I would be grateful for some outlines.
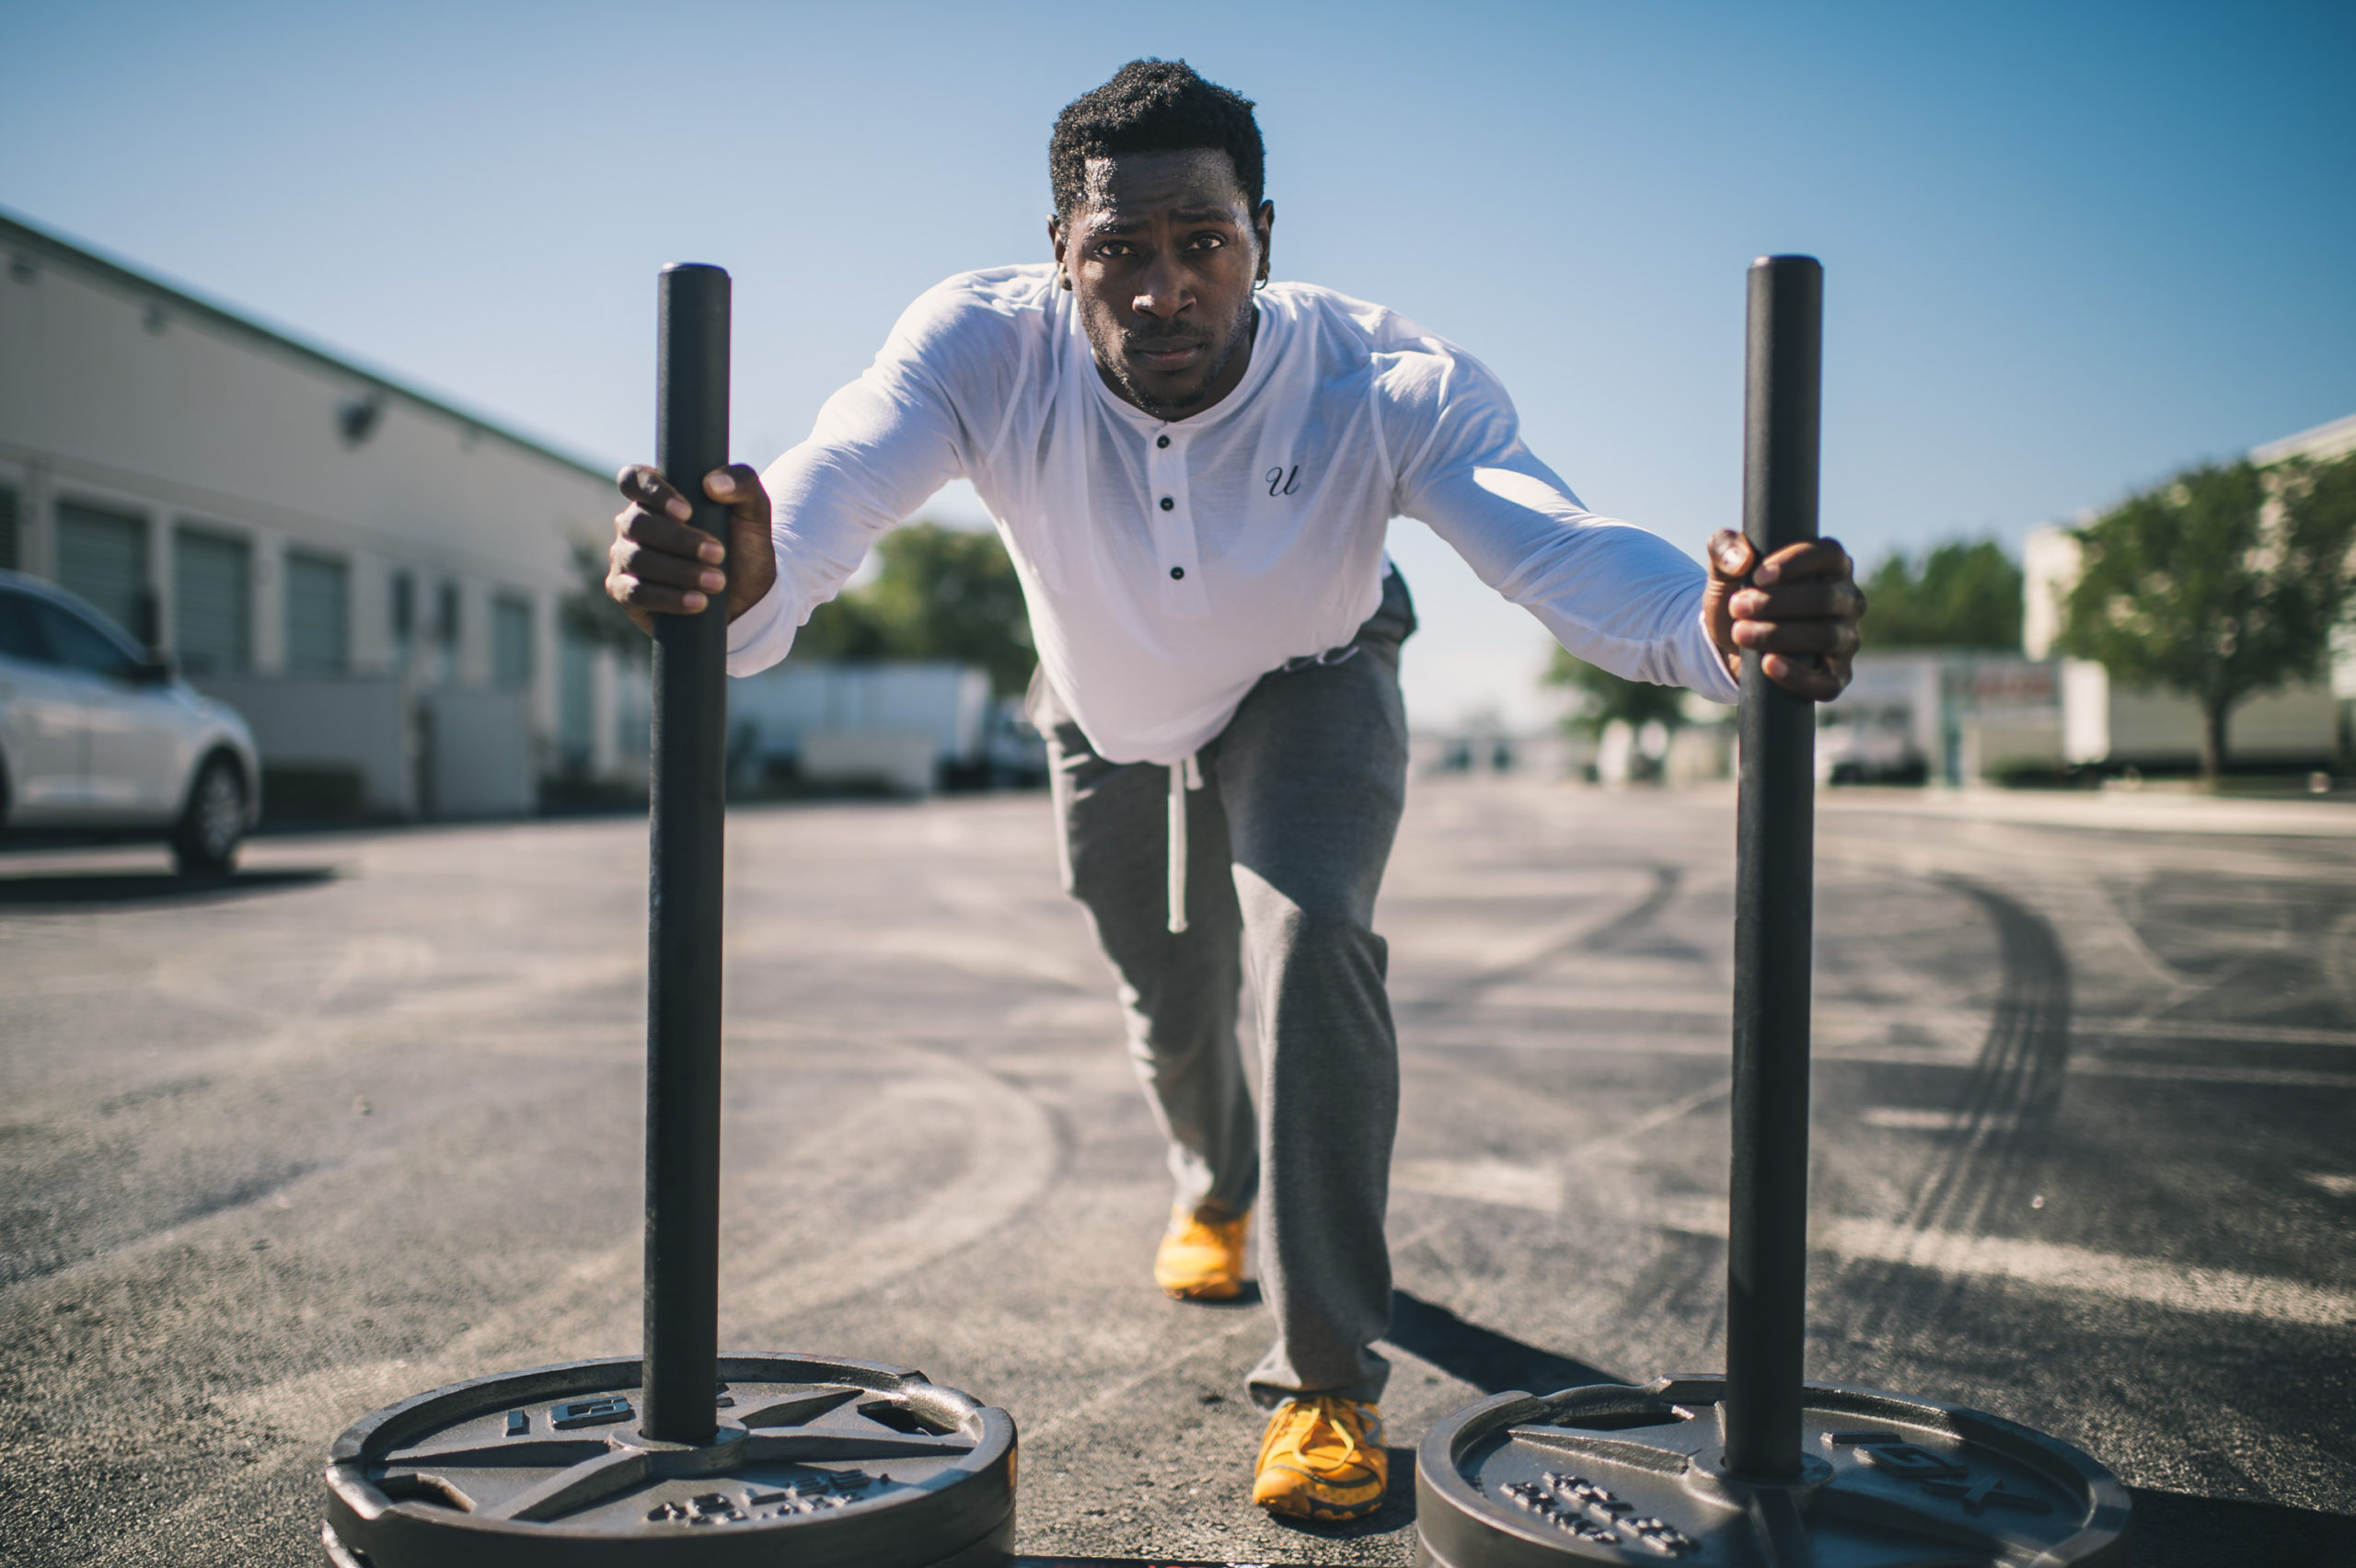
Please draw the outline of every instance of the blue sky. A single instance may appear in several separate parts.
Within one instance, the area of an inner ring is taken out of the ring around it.
[[[1277,213],[1276,269],[1394,306],[1491,362],[1516,395],[1530,443],[1590,503],[1693,546],[1738,507],[1742,268],[1757,253],[1811,250],[1828,266],[1825,525],[1865,559],[1959,535],[2017,536],[2170,472],[2356,409],[2356,7],[2314,5],[1313,4],[1129,8],[1065,5],[436,4],[165,6],[88,1],[13,10],[9,92],[0,96],[0,205],[593,458],[618,464],[650,444],[653,272],[666,259],[717,260],[737,275],[737,447],[758,462],[802,435],[823,396],[859,371],[907,300],[950,271],[1044,256],[1045,133],[1057,108],[1136,54],[1178,56],[1260,101]],[[1426,613],[1409,666],[1410,698],[1427,722],[1486,702],[1528,716],[1544,638],[1410,523],[1393,539]]]

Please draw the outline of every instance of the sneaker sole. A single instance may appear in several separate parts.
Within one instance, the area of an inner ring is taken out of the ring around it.
[[[1198,1286],[1184,1286],[1162,1285],[1161,1288],[1166,1296],[1177,1300],[1230,1300],[1242,1294],[1241,1285],[1232,1281]]]
[[[1340,1522],[1360,1519],[1380,1510],[1385,1499],[1380,1494],[1367,1502],[1354,1505],[1328,1504],[1296,1493],[1265,1501],[1255,1500],[1255,1505],[1273,1515],[1309,1519],[1320,1522]]]

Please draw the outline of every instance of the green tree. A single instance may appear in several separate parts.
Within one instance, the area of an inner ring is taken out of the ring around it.
[[[918,522],[887,535],[878,546],[880,571],[873,580],[819,606],[795,638],[792,656],[815,661],[943,660],[977,665],[988,672],[998,695],[1016,695],[1025,689],[1035,658],[1020,581],[998,535]],[[561,603],[566,631],[587,642],[643,652],[648,640],[604,590],[606,558],[600,548],[583,543],[573,546],[574,586]]]
[[[2356,456],[2322,466],[2294,462],[2262,471],[2248,461],[2198,467],[2129,500],[2073,534],[2081,550],[2081,572],[2063,606],[2062,651],[2103,663],[2112,677],[2132,686],[2160,686],[2192,698],[2202,712],[2201,776],[2212,783],[2227,761],[2228,720],[2235,706],[2253,695],[2324,673],[2332,626],[2350,608],[2350,546],[2356,546]]]
[[[964,530],[918,522],[888,534],[877,547],[881,571],[872,582],[818,607],[796,639],[795,656],[851,661],[891,659],[945,660],[977,665],[988,672],[995,690],[1001,696],[1022,692],[1036,662],[1021,582],[1001,541],[994,532]]]
[[[1871,608],[1859,631],[1864,651],[1928,647],[2018,650],[2022,635],[2023,573],[1995,540],[1955,541],[1935,546],[1916,562],[1900,551],[1889,555],[1862,584]]]
[[[1683,721],[1681,688],[1629,680],[1584,662],[1557,646],[1544,681],[1549,685],[1572,687],[1578,698],[1576,709],[1564,721],[1567,728],[1597,735],[1610,723],[1618,719],[1638,727],[1656,720],[1673,730]]]

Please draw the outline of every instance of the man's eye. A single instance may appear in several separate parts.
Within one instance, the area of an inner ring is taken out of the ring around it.
[[[1106,258],[1125,256],[1131,253],[1131,248],[1124,242],[1112,241],[1100,244],[1095,250],[1096,255]]]
[[[1205,249],[1219,248],[1226,244],[1222,236],[1206,234],[1195,236],[1192,243],[1194,248]]]

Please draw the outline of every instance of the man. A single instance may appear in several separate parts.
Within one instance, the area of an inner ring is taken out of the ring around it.
[[[1819,700],[1846,685],[1863,604],[1840,546],[1825,540],[1756,563],[1738,535],[1714,536],[1707,572],[1650,533],[1593,515],[1521,443],[1511,402],[1480,363],[1394,314],[1310,285],[1269,283],[1273,217],[1253,104],[1178,63],[1139,60],[1062,111],[1050,142],[1052,264],[963,273],[928,293],[906,313],[870,370],[826,403],[812,436],[759,476],[741,465],[707,477],[705,493],[732,509],[727,562],[652,468],[626,469],[606,586],[641,625],[727,594],[730,671],[747,674],[784,658],[796,628],[839,588],[877,538],[953,477],[976,485],[1021,573],[1041,660],[1032,706],[1047,738],[1066,885],[1085,906],[1119,981],[1131,1052],[1168,1139],[1177,1201],[1153,1273],[1179,1298],[1232,1297],[1241,1286],[1248,1218],[1260,1215],[1260,1274],[1278,1337],[1247,1385],[1269,1417],[1252,1495],[1276,1514],[1339,1520],[1378,1508],[1388,1481],[1379,1415],[1392,1290],[1383,1228],[1397,1097],[1396,1049],[1372,909],[1403,803],[1407,743],[1396,669],[1414,611],[1382,549],[1389,518],[1419,517],[1578,657],[1626,675],[1735,700],[1738,650],[1760,650],[1771,678]],[[1237,994],[1250,976],[1265,1058],[1256,1116],[1235,1044]]]

